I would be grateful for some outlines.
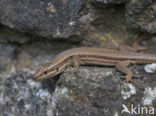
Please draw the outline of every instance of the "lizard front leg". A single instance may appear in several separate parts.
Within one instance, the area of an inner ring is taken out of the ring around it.
[[[78,74],[77,73],[80,61],[78,56],[72,56],[71,61],[71,67],[72,65],[74,69],[74,73]]]
[[[72,56],[69,61],[69,65],[65,68],[69,68],[71,70],[66,72],[70,73],[68,72],[72,73],[73,76],[75,72],[77,74],[78,69],[79,65],[79,60],[78,56]]]

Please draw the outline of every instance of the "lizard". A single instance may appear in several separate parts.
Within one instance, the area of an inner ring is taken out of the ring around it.
[[[40,66],[39,67],[36,71],[33,77],[33,79],[37,81],[44,80],[51,77],[54,77],[59,74],[63,72],[68,66],[72,65],[74,66],[74,70],[77,71],[79,65],[89,65],[108,66],[112,66],[116,67],[119,71],[125,74],[122,78],[124,77],[127,83],[132,82],[132,77],[134,76],[131,70],[129,69],[128,68],[129,65],[142,64],[156,63],[156,55],[152,55],[148,54],[138,53],[128,51],[114,50],[105,48],[101,48],[83,47],[79,47],[77,48],[73,48],[60,53],[61,54],[56,55],[53,60],[47,63]]]

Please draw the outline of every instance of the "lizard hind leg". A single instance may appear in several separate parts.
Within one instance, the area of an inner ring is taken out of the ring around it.
[[[132,82],[132,78],[133,72],[132,74],[131,70],[128,69],[127,66],[130,65],[131,61],[129,60],[125,60],[127,61],[122,61],[117,64],[116,67],[118,70],[125,74],[126,75],[121,78],[125,78],[125,81],[124,84],[126,81],[127,85],[126,90],[128,93],[128,83],[131,82]]]
[[[123,78],[127,79],[125,80],[127,83],[132,82],[132,78],[133,74],[132,71],[127,68],[128,64],[129,66],[131,62],[130,60],[125,60],[127,61],[122,61],[117,64],[116,67],[118,70],[125,74],[126,74]]]
[[[141,37],[143,36],[139,36],[135,41],[133,45],[131,46],[133,47],[126,45],[119,45],[119,50],[123,51],[127,50],[125,51],[138,52],[139,52],[151,49],[151,47],[143,47],[139,45],[139,42],[143,40],[144,38]]]
[[[140,86],[144,88],[148,86],[143,86],[140,84],[139,84],[131,79],[133,78],[131,77],[137,77],[138,78],[143,76],[139,75],[133,75],[132,71],[126,67],[131,64],[131,61],[129,60],[125,61],[123,61],[119,62],[116,66],[117,69],[123,73],[127,75],[121,77],[124,78],[125,78],[125,82],[127,83],[127,87],[129,82],[130,82]]]

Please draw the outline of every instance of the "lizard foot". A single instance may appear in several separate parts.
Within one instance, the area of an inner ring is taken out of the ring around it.
[[[142,84],[135,82],[137,81],[132,80],[132,77],[129,77],[128,75],[126,76],[121,76],[121,78],[125,78],[125,81],[121,84],[123,84],[127,83],[126,92],[128,89],[128,84],[129,82],[133,83],[142,88],[147,88],[147,86],[146,85],[142,85]],[[133,75],[133,77],[137,78],[144,77],[142,75]]]
[[[125,84],[126,83],[127,83],[126,90],[127,93],[128,91],[128,86],[129,82],[132,82],[132,77],[128,75],[124,76],[122,76],[120,77],[125,79],[126,80],[122,82],[121,85]]]

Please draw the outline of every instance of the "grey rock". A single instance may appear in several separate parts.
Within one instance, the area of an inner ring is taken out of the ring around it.
[[[119,82],[119,78],[111,76],[113,69],[93,68],[89,68],[85,67],[79,69],[79,75],[72,75],[72,73],[66,72],[62,75],[56,86],[54,80],[50,80],[40,83],[41,82],[36,82],[32,80],[32,75],[25,72],[21,72],[15,73],[5,78],[0,77],[2,79],[0,87],[1,92],[0,101],[1,108],[0,110],[1,116],[18,116],[23,115],[30,116],[28,115],[35,116],[56,116],[54,115],[63,116],[74,116],[72,115],[79,116],[84,115],[89,116],[102,115],[112,115],[112,111],[117,112],[122,109],[122,105],[123,99],[121,96]],[[110,73],[108,74],[108,70]]]
[[[50,38],[66,38],[73,35],[78,31],[80,31],[80,22],[78,22],[78,20],[80,16],[80,15],[84,14],[81,12],[87,1],[88,0],[63,0],[65,1],[59,0],[50,0],[52,1],[46,0],[37,0],[39,1],[33,0],[16,0],[12,1],[8,0],[1,0],[0,3],[0,23],[14,29],[24,32],[35,34],[39,36]]]
[[[73,116],[71,115],[80,116],[84,115],[87,116],[95,116],[102,115],[106,116],[114,114],[122,109],[122,107],[118,107],[116,106],[121,106],[123,99],[121,96],[120,89],[120,84],[119,86],[120,81],[119,78],[115,77],[113,73],[114,70],[112,68],[108,68],[102,69],[104,68],[86,67],[83,67],[79,68],[78,73],[74,75],[72,73],[66,72],[62,75],[61,76],[57,86],[55,87],[59,87],[62,90],[64,90],[64,93],[62,93],[63,97],[59,95],[57,98],[56,103],[57,104],[56,108],[58,112],[59,116]],[[53,93],[55,94],[53,95],[57,94],[59,93]]]
[[[44,89],[44,85],[40,84],[42,83],[37,83],[32,80],[30,75],[28,73],[20,72],[18,73],[17,73],[7,77],[8,78],[3,79],[3,83],[1,83],[0,87],[1,93],[1,97],[0,106],[1,104],[0,112],[1,116],[19,116],[23,115],[28,116],[46,116],[50,115],[50,111],[48,115],[47,113],[47,109],[50,109],[50,104],[49,99],[51,98],[50,89]],[[1,78],[2,80],[2,77]],[[52,85],[52,82],[51,83]],[[47,87],[47,84],[46,85]]]
[[[128,85],[130,91],[126,92],[127,83],[121,87],[121,79],[119,78],[120,74],[116,72],[114,68],[92,67],[79,67],[77,74],[73,74],[70,69],[65,71],[60,77],[60,78],[58,76],[52,79],[42,82],[36,82],[32,80],[32,75],[25,72],[19,72],[11,75],[5,78],[1,78],[1,83],[0,88],[1,92],[0,101],[0,112],[2,116],[19,116],[23,115],[30,116],[28,115],[35,116],[56,116],[54,115],[63,116],[83,116],[81,115],[90,116],[97,116],[101,115],[105,116],[116,115],[125,116],[129,114],[127,113],[120,114],[123,108],[122,105],[125,104],[126,106],[130,103],[135,104],[141,104],[143,98],[150,97],[150,93],[154,92],[154,90],[148,89],[144,91],[131,84]],[[56,84],[55,79],[59,78],[59,79]],[[151,84],[155,85],[154,80]],[[152,79],[154,79],[154,75]],[[153,98],[153,102],[155,101]],[[142,80],[147,81],[148,80]]]
[[[6,44],[10,42],[19,43],[17,44],[22,44],[27,42],[31,40],[33,38],[28,37],[30,36],[25,36],[28,35],[24,33],[20,33],[16,31],[14,31],[10,29],[0,25],[0,43],[6,43]]]
[[[131,0],[129,1],[131,2],[127,3],[126,8],[126,19],[128,24],[129,22],[129,27],[131,27],[139,29],[143,31],[146,31],[153,34],[156,33],[156,4],[155,0]]]
[[[94,3],[98,3],[105,4],[119,4],[127,2],[129,0],[90,0]]]

